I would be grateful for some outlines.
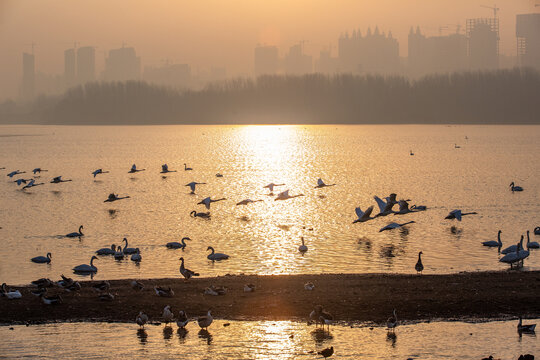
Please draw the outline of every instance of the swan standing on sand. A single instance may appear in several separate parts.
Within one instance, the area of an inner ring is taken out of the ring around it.
[[[279,186],[283,186],[286,184],[277,184],[271,183],[265,186],[262,187],[264,188],[268,188],[270,191],[270,193],[274,193],[273,192],[274,187]]]
[[[387,225],[379,230],[379,232],[385,231],[387,230],[391,230],[397,228],[399,228],[408,224],[415,223],[415,221],[411,221],[400,224],[394,222]]]
[[[109,173],[109,171],[103,171],[103,169],[99,168],[101,169],[98,169],[92,172],[92,173],[94,177],[94,179],[97,175],[102,174]]]
[[[209,246],[206,251],[211,250],[211,255],[210,253],[207,257],[209,260],[216,261],[224,260],[229,258],[229,255],[227,255],[223,253],[215,253],[215,251],[213,247]]]
[[[136,322],[140,327],[140,328],[144,329],[144,325],[148,322],[148,316],[141,311],[140,311],[136,318]]]
[[[477,212],[474,212],[462,213],[462,211],[458,209],[452,211],[444,218],[447,219],[456,219],[461,222],[462,216],[474,214],[477,214]]]
[[[191,182],[185,185],[185,186],[189,186],[191,190],[191,194],[195,194],[195,191],[196,185],[207,184],[205,183],[201,183],[193,181],[194,182]]]
[[[45,255],[47,256],[38,256],[31,259],[32,262],[37,263],[50,263],[51,261],[52,254],[50,252]]]
[[[225,198],[215,199],[215,200],[210,198],[212,197],[209,197],[205,198],[198,203],[197,202],[198,206],[200,204],[206,205],[204,206],[208,209],[210,209],[210,204],[214,202],[222,201],[223,200],[228,200]]]
[[[133,164],[129,172],[128,170],[128,173],[134,173],[144,171],[147,169],[137,169],[136,164]]]
[[[370,217],[371,214],[373,210],[374,206],[373,205],[369,207],[363,212],[360,207],[356,207],[355,210],[356,214],[358,218],[357,219],[353,221],[353,223],[364,222],[372,219],[374,218]]]
[[[320,188],[332,186],[334,186],[337,184],[325,184],[323,180],[320,177],[317,181],[317,186],[314,187],[316,188]]]
[[[3,283],[1,287],[1,290],[0,295],[6,297],[11,300],[14,299],[18,299],[22,298],[22,295],[19,290],[8,289],[6,283]]]
[[[117,194],[111,193],[107,196],[109,197],[103,202],[113,202],[119,200],[130,198],[130,196],[119,197],[119,195]]]
[[[182,261],[181,262],[180,269],[179,270],[182,276],[187,280],[192,277],[195,276],[199,276],[200,274],[188,269],[184,267],[184,258],[182,257],[178,259]]]
[[[534,332],[535,330],[536,324],[525,324],[527,325],[522,324],[522,318],[520,315],[519,320],[517,327],[518,332]]]
[[[193,170],[190,166],[189,168],[185,162],[184,164],[184,170],[187,171],[192,171]]]
[[[247,205],[251,203],[264,201],[262,200],[257,200],[245,199],[235,204],[238,206],[239,205]]]
[[[23,187],[22,186],[22,190],[33,187],[41,185],[44,185],[44,183],[35,183],[35,180],[33,179],[31,179],[29,183]]]
[[[195,218],[198,217],[208,219],[210,219],[211,215],[210,212],[198,212],[195,210],[194,210],[190,212],[190,216]]]
[[[99,255],[113,255],[116,251],[116,245],[114,244],[112,244],[110,248],[102,248],[96,251],[96,254]]]
[[[297,197],[304,196],[304,194],[290,195],[289,194],[289,190],[286,190],[286,191],[279,193],[275,199],[274,199],[275,201],[280,200],[285,200]]]
[[[301,244],[298,249],[301,253],[304,253],[308,251],[308,247],[305,245],[304,241],[304,237],[301,237],[302,246]]]
[[[210,309],[209,311],[208,309],[207,315],[198,317],[197,322],[201,329],[203,329],[207,330],[208,327],[212,324],[213,320]]]
[[[174,315],[172,311],[170,310],[170,306],[168,305],[166,305],[163,310],[162,319],[163,317],[163,322],[164,322],[166,326],[173,321]]]
[[[527,249],[536,249],[540,248],[540,244],[537,242],[531,242],[530,239],[529,234],[529,230],[527,230],[527,243],[526,245]]]
[[[65,237],[73,238],[76,237],[81,237],[85,235],[82,233],[83,225],[80,225],[78,232],[74,232],[66,234]]]
[[[421,256],[423,253],[421,250],[418,254],[418,259],[416,264],[415,265],[415,270],[419,273],[421,274],[424,268],[421,258]]]
[[[90,259],[90,264],[85,264],[79,265],[73,268],[73,271],[76,273],[94,273],[98,271],[97,267],[93,265],[93,261],[99,259],[95,256],[92,256],[91,261]]]
[[[498,240],[496,241],[492,240],[490,241],[486,241],[482,242],[483,247],[484,246],[491,247],[502,247],[501,235],[502,231],[500,229],[498,232]]]
[[[513,181],[509,186],[510,186],[512,192],[519,191],[523,191],[523,188],[520,186],[516,186]]]
[[[67,180],[62,179],[61,176],[57,176],[52,179],[50,183],[56,183],[54,184],[58,183],[67,182],[73,181],[71,179],[67,179]]]
[[[177,172],[175,171],[177,170],[170,170],[169,171],[168,166],[167,164],[163,164],[162,166],[162,170],[161,173]]]
[[[189,237],[185,237],[181,239],[181,242],[168,242],[166,245],[167,248],[172,249],[183,249],[187,246],[186,245],[185,241],[188,240],[192,241],[191,240]]]
[[[395,329],[398,325],[398,321],[396,311],[396,309],[393,309],[393,316],[391,317],[387,320],[387,324],[388,332],[393,333],[395,333]]]

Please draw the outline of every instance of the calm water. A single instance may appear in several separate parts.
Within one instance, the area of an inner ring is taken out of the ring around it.
[[[395,339],[388,338],[384,328],[333,326],[328,334],[305,324],[287,321],[275,322],[267,321],[259,322],[223,321],[219,320],[214,322],[207,333],[201,333],[196,323],[188,324],[186,333],[178,334],[175,326],[171,328],[148,325],[143,333],[135,324],[71,323],[32,326],[14,326],[12,331],[7,327],[0,327],[1,344],[0,358],[78,358],[107,359],[114,353],[118,358],[141,359],[269,359],[308,359],[323,358],[315,353],[333,345],[336,359],[423,359],[480,359],[489,355],[506,360],[515,359],[521,354],[530,353],[537,356],[540,351],[540,345],[535,335],[517,334],[515,321],[480,323],[475,324],[459,322],[437,322],[398,326]],[[223,323],[231,324],[224,328]]]
[[[465,271],[506,269],[498,260],[497,250],[480,246],[481,241],[496,240],[497,231],[501,228],[504,247],[516,243],[524,232],[540,225],[540,173],[538,162],[540,151],[540,126],[165,126],[143,127],[78,127],[0,126],[0,169],[0,256],[0,280],[13,284],[25,283],[39,277],[58,279],[61,273],[70,274],[72,267],[88,262],[95,250],[128,238],[130,246],[141,248],[143,260],[138,266],[128,259],[120,262],[104,256],[94,263],[99,268],[96,279],[178,277],[179,256],[186,258],[186,266],[206,276],[234,273],[260,274],[341,272],[354,273],[381,272],[412,273],[418,251],[423,250],[425,273],[449,273]],[[386,196],[393,192],[415,204],[428,205],[428,211],[398,216],[381,217],[365,223],[353,224],[355,206],[365,209],[374,203],[373,195]],[[36,167],[48,169],[38,180],[48,183],[22,192],[5,174],[16,169],[29,171]],[[189,217],[190,210],[206,210],[196,203],[207,196],[228,198],[211,206],[212,220]],[[276,202],[263,186],[271,182],[287,184],[277,189],[306,196]],[[443,219],[454,208],[480,213],[459,223]],[[232,256],[228,261],[213,263],[206,259],[208,245]],[[404,222],[415,220],[406,231],[395,230],[379,233],[380,228],[392,221]],[[164,245],[185,236],[192,239],[185,251],[166,249]],[[525,269],[540,269],[540,256],[537,250],[526,260]],[[50,265],[33,264],[28,259],[51,252],[53,259]],[[80,240],[56,236],[75,231],[82,223],[86,235]],[[131,195],[130,199],[109,203],[103,202],[110,192]],[[192,196],[185,184],[191,181],[205,182]],[[163,177],[160,173],[162,163],[180,171]],[[60,175],[74,181],[60,184],[48,184],[52,177]],[[303,256],[297,252],[301,236],[305,237],[308,252]],[[512,181],[526,189],[521,193],[512,193],[507,185]],[[314,189],[319,177],[337,186]],[[148,170],[135,174],[127,173],[133,163]],[[264,201],[244,206],[234,205],[245,198]],[[91,172],[98,168],[111,171],[94,179]],[[183,171],[186,162],[194,171]]]

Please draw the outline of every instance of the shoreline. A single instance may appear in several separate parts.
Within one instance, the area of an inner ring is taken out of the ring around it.
[[[144,311],[149,317],[151,322],[159,322],[164,307],[169,304],[176,316],[179,310],[185,310],[190,318],[205,314],[210,309],[216,318],[230,320],[281,320],[306,321],[315,305],[319,304],[334,315],[336,322],[345,324],[349,323],[385,324],[395,307],[400,321],[418,322],[431,321],[503,320],[518,316],[529,317],[540,317],[540,271],[501,271],[497,272],[476,272],[440,275],[372,274],[258,275],[229,275],[205,278],[195,278],[185,281],[179,278],[138,280],[146,287],[140,292],[131,288],[130,283],[132,279],[110,280],[110,291],[116,298],[112,301],[99,301],[97,292],[90,286],[100,281],[80,281],[82,289],[71,294],[56,286],[48,289],[48,294],[61,294],[64,303],[57,305],[45,305],[35,296],[30,293],[34,286],[8,286],[21,291],[23,299],[9,300],[4,297],[0,298],[0,324],[7,325],[81,321],[102,322],[133,322],[139,311]],[[204,290],[211,285],[227,287],[227,294],[218,296],[205,295]],[[175,293],[173,297],[158,297],[153,290],[153,286],[172,287]],[[253,292],[244,293],[243,286],[249,283],[254,284],[257,289]],[[316,287],[311,291],[305,290],[303,284],[311,281]]]

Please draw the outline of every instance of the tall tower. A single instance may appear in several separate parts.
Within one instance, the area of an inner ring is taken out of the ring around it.
[[[77,81],[82,84],[96,80],[95,79],[95,48],[88,46],[84,47],[77,48]]]
[[[33,54],[23,53],[23,71],[21,95],[24,100],[29,100],[33,98],[35,89],[35,58]]]
[[[76,81],[76,64],[75,49],[71,48],[64,51],[64,78],[65,86],[68,87],[75,85]]]
[[[521,66],[533,67],[540,70],[540,13],[532,13],[530,14],[522,14],[516,16],[516,32],[518,51],[518,59]]]
[[[467,35],[469,42],[468,51],[470,66],[473,69],[497,69],[499,64],[499,19],[494,17],[495,18],[489,18],[467,19]]]

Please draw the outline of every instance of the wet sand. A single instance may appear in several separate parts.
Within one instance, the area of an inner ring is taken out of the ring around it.
[[[61,293],[64,303],[57,305],[44,305],[30,291],[36,287],[14,287],[22,292],[24,298],[16,300],[0,299],[0,323],[27,323],[65,321],[133,321],[140,310],[146,312],[152,321],[160,321],[164,305],[170,305],[175,314],[184,309],[190,317],[201,315],[211,308],[214,317],[233,320],[306,320],[315,305],[320,304],[335,316],[336,320],[345,322],[356,321],[383,324],[395,308],[400,320],[411,321],[437,319],[482,319],[505,318],[521,315],[525,317],[540,317],[540,272],[509,271],[505,272],[481,272],[444,275],[328,274],[306,275],[258,276],[230,275],[211,278],[196,278],[185,281],[181,279],[161,279],[139,280],[146,287],[141,292],[131,289],[130,280],[112,280],[110,292],[116,297],[112,302],[99,301],[97,293],[90,287],[96,281],[83,281],[81,291],[69,293],[57,287],[49,288],[49,294]],[[204,295],[204,289],[211,285],[225,286],[228,290],[226,294],[220,296]],[[153,290],[154,285],[173,288],[175,294],[172,298],[158,297]],[[243,289],[248,282],[257,286],[253,293],[245,293]],[[312,282],[316,287],[311,291],[303,289],[305,282]]]

